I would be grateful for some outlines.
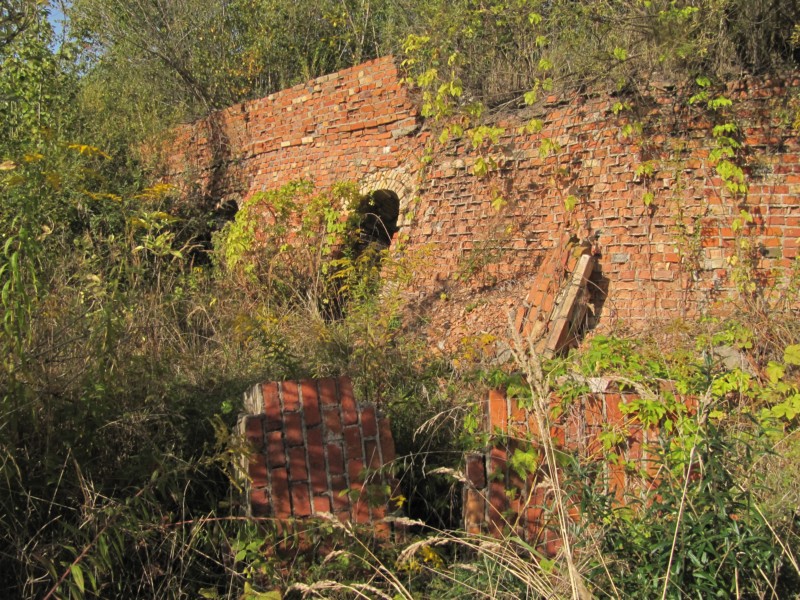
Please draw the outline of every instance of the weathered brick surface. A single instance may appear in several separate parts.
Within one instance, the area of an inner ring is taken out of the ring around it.
[[[727,92],[735,102],[731,117],[746,134],[736,160],[748,176],[749,190],[745,197],[731,198],[708,156],[715,145],[708,116],[675,98],[657,96],[644,135],[624,137],[620,131],[631,118],[613,113],[614,98],[601,95],[576,97],[543,108],[543,131],[529,136],[516,132],[519,123],[511,120],[499,144],[486,150],[501,166],[482,180],[470,175],[476,157],[466,140],[456,140],[434,157],[421,184],[413,222],[403,229],[409,249],[429,245],[436,262],[419,282],[429,285],[428,300],[446,290],[450,306],[432,323],[440,341],[452,347],[472,333],[488,331],[505,338],[507,329],[506,311],[518,309],[526,290],[541,291],[542,270],[558,275],[549,262],[554,251],[565,261],[570,258],[565,238],[571,236],[591,247],[596,263],[591,277],[596,315],[590,320],[603,326],[623,321],[640,328],[656,321],[693,315],[708,310],[726,310],[722,301],[735,291],[728,260],[734,253],[733,219],[745,207],[755,219],[741,231],[759,251],[754,258],[764,284],[772,280],[772,269],[786,277],[797,255],[800,212],[800,146],[792,128],[777,124],[768,112],[787,100],[788,88],[778,82],[745,82]],[[482,260],[488,259],[461,298],[453,276]],[[548,295],[526,297],[523,308],[550,311]],[[463,310],[480,298],[481,286],[495,290],[481,310]],[[657,170],[651,178],[636,177],[636,168],[650,160]],[[543,139],[556,141],[560,149],[541,157],[539,152]],[[500,193],[509,203],[500,213],[491,207],[492,194]],[[564,208],[567,194],[578,199],[573,211]],[[645,193],[654,194],[651,207],[642,200]]]
[[[513,534],[522,536],[544,553],[554,555],[561,545],[549,482],[551,478],[544,460],[534,415],[500,390],[494,390],[488,395],[483,423],[484,431],[495,434],[485,452],[468,454],[465,458],[466,481],[463,499],[463,526],[469,533]],[[657,464],[647,452],[647,440],[653,440],[658,432],[654,430],[645,430],[620,412],[619,404],[636,398],[634,394],[621,394],[612,388],[577,399],[573,407],[552,424],[551,435],[557,448],[578,454],[584,463],[595,461],[605,476],[604,484],[620,503],[637,496],[642,489],[654,486]],[[620,457],[618,461],[606,461],[606,451],[597,437],[606,428],[627,432],[625,442],[614,450]],[[524,474],[512,468],[511,457],[518,451],[529,451],[532,447],[538,451],[539,467],[535,472]],[[576,500],[574,496],[566,507],[572,519],[578,519]],[[695,407],[694,399],[688,397],[683,400],[691,411]],[[559,404],[558,398],[553,397],[552,406]]]
[[[339,519],[367,523],[385,518],[390,499],[384,492],[387,483],[393,490],[396,484],[388,468],[395,457],[389,422],[380,416],[374,405],[357,403],[349,379],[343,378],[332,379],[261,383],[246,394],[246,406],[251,408],[258,399],[260,414],[243,416],[240,421],[240,430],[250,445],[252,453],[244,466],[248,479],[249,512],[255,516],[283,519],[308,517],[316,514],[334,512]],[[383,534],[389,531],[387,524],[377,524]],[[347,425],[342,427],[343,414]]]
[[[275,189],[292,180],[308,179],[324,190],[339,180],[366,181],[372,177],[372,189],[388,189],[404,195],[409,194],[412,177],[406,170],[409,154],[406,138],[418,128],[418,112],[407,91],[401,84],[393,58],[386,57],[310,81],[257,100],[245,102],[215,113],[204,120],[177,128],[170,155],[167,179],[179,185],[191,185],[218,200],[232,199],[242,201],[261,191]]]

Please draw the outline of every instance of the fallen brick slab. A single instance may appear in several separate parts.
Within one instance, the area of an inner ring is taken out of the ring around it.
[[[389,534],[389,525],[382,521],[387,514],[396,484],[388,468],[395,459],[395,449],[388,420],[380,415],[375,406],[356,402],[351,382],[347,377],[299,380],[256,384],[245,395],[244,405],[246,413],[239,418],[239,430],[249,444],[251,452],[242,465],[247,481],[247,514],[256,517],[273,517],[280,520],[309,517],[331,512],[343,522],[372,523],[377,533]]]

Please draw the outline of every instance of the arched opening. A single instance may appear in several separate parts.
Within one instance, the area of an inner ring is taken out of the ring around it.
[[[397,194],[390,190],[383,189],[372,192],[366,195],[359,204],[356,211],[359,219],[358,238],[356,245],[357,255],[373,244],[377,245],[381,249],[385,249],[390,246],[393,236],[398,230],[398,223],[400,202]]]

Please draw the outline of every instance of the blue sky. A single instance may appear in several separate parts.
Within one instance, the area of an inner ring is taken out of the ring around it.
[[[50,11],[49,20],[54,29],[57,39],[60,38],[63,32],[63,23],[64,17],[61,6],[62,6],[61,2],[55,0],[50,2]]]

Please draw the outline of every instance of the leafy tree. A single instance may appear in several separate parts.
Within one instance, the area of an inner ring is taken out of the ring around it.
[[[405,33],[402,27],[406,13],[391,0],[323,0],[319,2],[282,2],[278,0],[75,0],[70,11],[72,33],[85,44],[82,105],[96,117],[89,128],[100,136],[91,140],[101,144],[123,131],[125,140],[140,140],[182,119],[191,119],[244,99],[262,96],[297,83],[390,52]]]

